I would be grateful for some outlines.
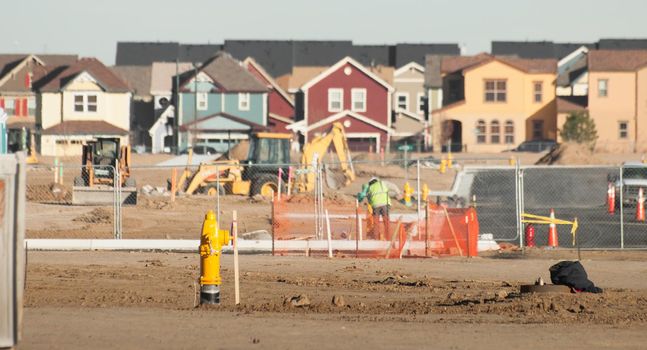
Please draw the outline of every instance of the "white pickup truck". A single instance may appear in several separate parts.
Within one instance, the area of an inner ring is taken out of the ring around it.
[[[639,162],[625,162],[622,166],[622,200],[624,205],[636,205],[638,194],[640,188],[643,188],[644,194],[647,197],[647,164]],[[615,183],[615,192],[616,207],[619,207],[620,199],[621,180],[619,174],[609,174],[609,180]]]

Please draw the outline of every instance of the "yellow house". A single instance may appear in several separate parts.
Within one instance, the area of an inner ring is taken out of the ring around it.
[[[601,50],[591,50],[589,54],[589,93],[588,108],[590,116],[595,121],[598,134],[596,145],[597,150],[613,152],[647,152],[647,50],[629,50],[623,51]]]
[[[557,71],[557,61],[553,59],[525,59],[493,56],[488,54],[481,54],[474,56],[443,57],[440,65],[443,95],[443,107],[432,111],[432,126],[434,150],[446,149],[449,143],[453,151],[480,152],[498,152],[509,149],[526,140],[556,139],[556,115],[555,86]]]
[[[48,156],[67,156],[80,155],[82,151],[81,145],[86,141],[98,137],[111,137],[120,138],[122,144],[127,144],[130,125],[130,118],[132,94],[130,88],[118,76],[96,59],[92,58],[82,58],[49,80],[38,90],[36,124],[41,129],[40,154]]]

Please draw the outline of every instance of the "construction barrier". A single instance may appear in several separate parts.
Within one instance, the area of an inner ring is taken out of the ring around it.
[[[273,253],[277,255],[309,255],[324,256],[330,251],[335,255],[375,258],[425,257],[434,256],[461,256],[470,257],[477,256],[477,250],[479,227],[477,214],[475,208],[449,208],[432,204],[422,208],[421,216],[414,210],[403,210],[399,206],[391,210],[389,223],[374,222],[374,218],[365,207],[359,208],[351,200],[345,201],[335,198],[325,198],[323,205],[328,213],[321,217],[314,209],[312,196],[301,194],[285,198],[281,201],[275,200],[272,207],[272,231]]]

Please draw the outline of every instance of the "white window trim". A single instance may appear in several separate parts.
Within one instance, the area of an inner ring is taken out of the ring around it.
[[[424,105],[421,100],[424,99],[425,95],[424,93],[417,93],[417,102],[416,109],[418,114],[423,115],[424,115],[425,111],[424,109]]]
[[[400,110],[409,111],[409,94],[405,92],[398,92],[394,95],[396,95],[396,101],[395,99],[396,105],[397,112],[398,111],[402,111]],[[404,96],[405,98],[405,107],[404,109],[399,106],[400,105],[399,100],[400,96]]]
[[[73,112],[76,113],[98,113],[99,109],[99,98],[97,94],[95,93],[74,93],[72,96],[72,104]],[[94,111],[90,111],[89,108],[90,103],[89,102],[89,96],[95,96],[96,98],[96,104],[95,102],[96,110]],[[76,111],[76,98],[77,96],[81,96],[83,101],[82,102],[82,111]]]
[[[196,95],[197,102],[196,100],[197,108],[198,110],[203,111],[208,110],[208,94],[205,92],[198,92]],[[204,106],[201,106],[201,101],[205,102],[204,103]]]
[[[242,111],[249,111],[251,107],[251,97],[250,93],[238,93],[238,109]],[[247,104],[246,106],[243,106],[243,101],[246,100]]]
[[[609,80],[605,78],[601,78],[597,80],[597,96],[603,98],[608,97],[609,84]],[[604,88],[604,95],[603,95],[600,93],[602,90],[600,85],[603,81],[605,85]]]
[[[364,88],[355,88],[351,89],[351,110],[355,112],[366,112],[367,104],[367,90]],[[355,102],[359,102],[359,101],[355,99],[355,93],[358,92],[362,92],[363,94],[363,108],[359,109],[355,108]]]
[[[344,93],[343,89],[339,88],[329,88],[328,91],[328,111],[331,112],[340,112],[343,110],[344,102]],[[332,101],[331,96],[333,93],[337,93],[338,92],[340,96],[340,101],[339,99],[340,104],[339,108],[332,108]]]

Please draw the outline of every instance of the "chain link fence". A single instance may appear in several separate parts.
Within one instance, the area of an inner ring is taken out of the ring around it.
[[[496,241],[525,246],[523,214],[548,216],[553,208],[556,218],[571,221],[578,218],[578,246],[590,249],[647,248],[647,235],[644,222],[636,220],[636,199],[639,185],[625,181],[620,167],[521,166],[504,157],[488,159],[486,164],[471,165],[467,158],[454,159],[451,168],[442,169],[439,159],[426,157],[413,160],[407,159],[380,160],[353,159],[354,180],[348,179],[341,164],[329,160],[318,175],[307,176],[311,166],[304,169],[299,164],[240,164],[233,160],[193,166],[136,166],[121,172],[111,167],[56,166],[32,166],[27,169],[27,237],[32,238],[127,238],[198,239],[205,211],[215,210],[222,229],[230,222],[233,209],[238,212],[241,237],[249,239],[269,240],[278,230],[291,239],[324,239],[328,224],[324,216],[327,209],[333,237],[352,241],[361,233],[364,240],[367,236],[367,208],[365,203],[356,203],[356,196],[373,176],[387,182],[393,202],[391,219],[396,222],[401,218],[418,223],[417,237],[421,237],[427,208],[425,194],[429,203],[450,208],[476,207],[480,234],[491,234]],[[573,247],[569,225],[558,225],[559,247]],[[546,246],[548,225],[536,225],[536,244]],[[612,214],[607,204],[610,183],[614,189],[616,203]],[[277,207],[289,220],[275,220]],[[272,198],[287,204],[272,205]],[[89,198],[100,198],[101,202],[92,202]],[[318,193],[324,200],[317,200]]]

